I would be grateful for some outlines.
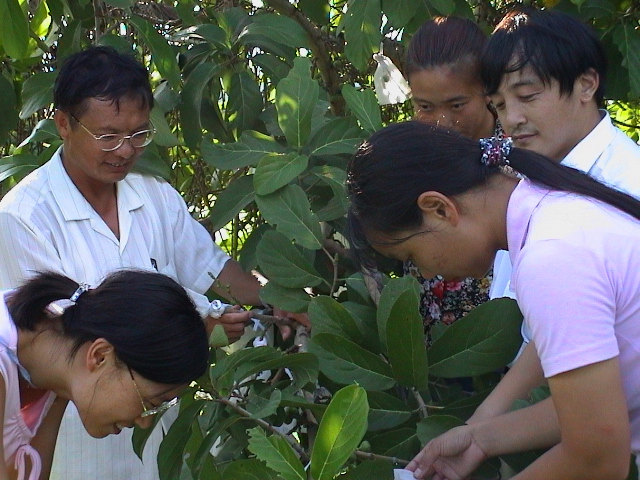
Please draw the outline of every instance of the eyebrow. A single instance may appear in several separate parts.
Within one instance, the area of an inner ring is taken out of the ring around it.
[[[452,103],[470,99],[470,96],[464,95],[460,95],[458,96],[452,97],[444,100],[442,103]],[[433,104],[433,102],[423,99],[419,97],[413,96],[412,100],[419,102],[421,102]]]

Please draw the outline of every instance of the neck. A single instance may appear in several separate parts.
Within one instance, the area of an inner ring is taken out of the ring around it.
[[[489,230],[489,234],[492,239],[492,247],[496,252],[499,250],[508,250],[506,218],[509,200],[520,179],[508,174],[495,175],[488,181],[487,186],[481,194],[485,197],[478,200],[476,204],[481,211],[480,214],[484,219],[484,223]]]

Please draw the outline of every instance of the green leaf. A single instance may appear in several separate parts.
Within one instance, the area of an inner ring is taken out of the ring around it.
[[[268,399],[254,395],[250,395],[245,409],[251,414],[251,419],[262,419],[276,413],[282,399],[282,390],[274,389]]]
[[[201,110],[202,99],[206,88],[213,76],[219,73],[220,67],[209,63],[201,63],[190,74],[186,81],[183,89],[181,93],[180,113],[184,139],[185,143],[191,148],[196,148],[201,141],[202,137]]]
[[[254,200],[255,194],[253,187],[252,175],[244,175],[234,180],[223,189],[218,195],[211,209],[210,219],[212,223],[212,230],[217,231],[226,225]]]
[[[349,385],[336,392],[324,414],[319,426],[311,457],[311,465],[310,470],[313,478],[319,480],[331,480],[338,472],[360,443],[367,429],[367,417],[369,409],[366,392],[363,388],[356,385]]]
[[[239,38],[243,43],[248,44],[259,42],[265,38],[265,37],[279,44],[294,48],[310,48],[307,34],[300,24],[291,18],[281,15],[266,13],[251,16],[252,22],[245,27]]]
[[[143,454],[146,444],[154,429],[159,421],[161,417],[157,416],[153,420],[152,425],[148,428],[142,428],[137,425],[134,426],[132,437],[132,446],[135,454],[142,460]]]
[[[106,3],[115,7],[122,8],[126,8],[131,7],[136,4],[136,0],[105,0],[105,4]]]
[[[230,84],[226,90],[229,99],[227,105],[226,111],[230,128],[237,129],[239,133],[247,130],[254,129],[257,125],[260,114],[264,108],[262,92],[254,76],[245,71],[234,73],[230,78]]]
[[[366,70],[372,58],[373,53],[378,52],[380,47],[381,37],[382,10],[380,0],[349,0],[348,9],[344,15],[339,26],[343,28],[346,42],[345,49],[345,55],[353,64],[356,68],[362,72]]]
[[[18,0],[0,0],[0,17],[2,20],[2,28],[0,28],[0,43],[9,57],[16,59],[22,59],[26,57],[28,53],[29,41],[29,27],[27,18],[21,8]]]
[[[384,392],[378,392],[372,391],[367,393],[370,407],[368,421],[369,426],[368,431],[386,430],[397,427],[411,418],[411,410],[406,402]]]
[[[160,106],[155,105],[153,109],[151,110],[150,115],[151,122],[156,130],[156,133],[154,137],[154,142],[158,145],[166,147],[176,146],[180,143],[178,139],[171,130],[171,128],[168,123]]]
[[[356,382],[367,390],[387,390],[395,385],[390,366],[377,355],[338,335],[327,333],[313,334],[308,346],[310,352],[315,354],[320,361],[321,370],[329,379],[342,384],[351,384]]]
[[[298,0],[298,7],[310,20],[319,25],[325,25],[329,23],[330,19],[330,4],[325,0]]]
[[[429,0],[429,3],[442,15],[447,16],[453,14],[456,8],[455,2],[452,0]]]
[[[277,84],[281,80],[287,76],[291,68],[288,64],[276,56],[268,53],[261,53],[263,54],[258,54],[252,57],[252,62],[259,66],[263,71],[271,80],[273,84]]]
[[[265,196],[257,195],[256,202],[261,213],[267,222],[276,226],[277,230],[299,245],[314,251],[321,248],[322,234],[317,216],[311,211],[309,202],[304,192],[299,186],[290,184],[274,193]]]
[[[168,180],[171,174],[171,170],[169,166],[161,156],[156,145],[152,143],[146,148],[136,162],[133,170],[137,172],[149,175],[157,176]]]
[[[268,304],[275,305],[290,312],[299,313],[307,311],[311,298],[302,288],[295,289],[283,287],[275,282],[268,282],[260,291],[260,297],[263,302]]]
[[[409,287],[393,299],[388,295],[381,295],[380,302],[383,310],[389,312],[387,319],[381,319],[382,323],[386,323],[386,339],[388,357],[396,380],[405,387],[414,387],[420,390],[427,388],[428,374],[428,367],[423,320],[419,310],[420,297],[414,288]],[[390,283],[394,283],[397,279],[393,279]],[[391,300],[392,306],[387,305]]]
[[[101,36],[98,40],[97,44],[101,46],[108,46],[113,48],[119,52],[124,53],[132,53],[132,46],[128,39],[125,37],[113,34],[106,34]],[[65,35],[67,32],[65,29]]]
[[[30,154],[16,154],[0,158],[0,182],[2,182],[11,177],[12,177],[17,181],[21,180],[26,175],[40,166],[40,163],[35,155],[28,153]]]
[[[239,381],[264,371],[288,368],[291,372],[294,378],[293,385],[295,389],[300,388],[310,383],[316,383],[319,369],[317,357],[309,353],[303,353],[287,354],[281,353],[278,357],[268,359],[259,363],[244,363],[240,364],[234,374],[234,378]]]
[[[309,142],[310,155],[336,155],[345,154],[350,155],[354,154],[357,147],[363,140],[362,130],[355,124],[353,117],[332,119],[315,132]]]
[[[363,129],[369,133],[373,133],[383,127],[380,109],[374,92],[369,89],[358,91],[353,85],[345,84],[342,88],[342,92],[345,100],[348,106],[358,119]]]
[[[275,435],[267,437],[263,430],[256,426],[248,431],[250,438],[248,448],[259,459],[265,462],[268,467],[279,473],[284,480],[306,480],[306,474],[301,463],[293,449],[282,437]]]
[[[371,461],[364,461],[355,467],[339,477],[339,480],[369,480],[374,479],[378,480],[393,479],[394,474],[393,473],[394,465],[390,462],[386,460],[375,460]]]
[[[326,165],[322,165],[308,170],[311,175],[307,178],[314,181],[319,180],[319,183],[316,182],[316,188],[325,185],[329,186],[331,190],[324,195],[321,194],[315,190],[310,190],[309,193],[314,199],[313,209],[317,215],[319,220],[325,222],[342,218],[345,216],[348,210],[349,202],[345,188],[346,180],[346,172],[339,168]]]
[[[308,157],[294,153],[288,153],[284,154],[270,154],[263,157],[257,165],[253,181],[256,193],[259,195],[267,195],[277,190],[286,185],[305,171],[308,165]]]
[[[471,312],[448,327],[440,337],[434,341],[429,350],[430,366],[430,375],[449,378],[481,375],[503,367],[514,358],[522,343],[520,332],[522,315],[515,301],[507,298],[498,298],[477,306]]]
[[[369,439],[373,451],[388,456],[393,456],[399,458],[409,459],[414,457],[418,453],[422,447],[416,435],[416,430],[414,426],[413,428],[401,428],[394,430],[385,431]]]
[[[16,129],[19,121],[18,113],[16,107],[17,101],[14,89],[13,83],[4,76],[5,75],[0,74],[0,110],[2,113],[0,116],[0,142],[1,142],[8,138],[10,132]]]
[[[384,349],[387,350],[387,323],[395,303],[395,299],[406,291],[413,292],[414,295],[420,296],[420,287],[416,279],[411,276],[404,276],[402,277],[393,279],[389,281],[381,293],[377,315],[378,331],[380,335],[380,340]]]
[[[22,98],[23,104],[19,116],[23,120],[29,117],[41,109],[50,106],[53,102],[53,85],[58,72],[39,72],[32,75],[24,82],[22,92]]]
[[[262,461],[255,459],[241,459],[232,461],[224,472],[224,480],[282,480],[278,473],[268,468]]]
[[[382,0],[382,8],[385,15],[386,15],[393,26],[399,28],[403,27],[411,20],[418,10],[418,2],[414,0]]]
[[[158,467],[160,478],[177,478],[182,468],[183,460],[183,453],[185,446],[191,435],[192,425],[202,409],[205,402],[201,400],[196,400],[181,411],[177,418],[172,424],[169,430],[161,442],[158,454]]]
[[[350,341],[360,344],[363,340],[363,336],[355,320],[347,310],[342,305],[332,298],[328,296],[318,296],[313,298],[309,306],[308,315],[313,327],[314,334],[325,333],[330,333],[341,336]]]
[[[303,57],[297,57],[294,61],[294,66],[287,77],[278,83],[276,91],[276,105],[279,125],[284,133],[290,146],[299,147],[305,144],[310,135],[313,110],[318,101],[319,89],[318,83],[311,78],[310,71],[311,64],[310,59]]]
[[[39,121],[34,128],[31,133],[26,139],[22,141],[19,147],[22,147],[29,143],[50,142],[60,140],[57,128],[53,119],[45,119]]]
[[[213,167],[223,170],[234,170],[250,166],[255,166],[265,155],[284,152],[284,148],[271,137],[254,131],[244,131],[237,142],[229,143],[213,143],[209,140],[205,139],[202,144],[201,149],[204,160]]]
[[[640,32],[632,25],[624,24],[616,27],[613,34],[613,38],[619,49],[623,57],[623,66],[626,66],[629,72],[629,76],[632,98],[640,98],[640,75],[637,74],[640,72]]]
[[[209,346],[216,348],[226,346],[230,344],[229,338],[227,336],[223,326],[220,324],[216,324],[213,329],[209,337]]]
[[[181,76],[175,53],[164,37],[155,29],[154,25],[142,18],[135,15],[131,15],[130,20],[151,51],[152,59],[162,78],[166,79],[174,88],[178,89],[181,82]]]
[[[227,36],[224,30],[218,26],[211,23],[207,23],[205,24],[195,25],[179,31],[174,34],[173,40],[179,41],[183,41],[191,39],[198,39],[203,40],[218,48],[227,49],[229,46]]]
[[[259,364],[271,360],[280,358],[283,354],[274,348],[262,346],[264,347],[246,349],[234,352],[233,354],[227,355],[219,359],[209,372],[210,379],[213,385],[221,394],[226,395],[225,391],[229,389],[232,385],[238,369],[240,365],[246,366]]]
[[[322,282],[322,278],[312,265],[303,256],[287,237],[276,231],[272,230],[265,232],[259,243],[256,251],[257,259],[262,271],[269,280],[287,288],[303,288],[309,286],[316,286]]]

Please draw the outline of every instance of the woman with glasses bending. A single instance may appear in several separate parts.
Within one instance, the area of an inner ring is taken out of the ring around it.
[[[640,264],[640,201],[598,182],[583,172],[562,165],[530,151],[510,147],[510,141],[492,139],[477,141],[413,121],[388,127],[371,136],[359,149],[348,168],[350,244],[366,262],[372,250],[389,257],[416,264],[425,277],[440,274],[446,279],[483,276],[491,266],[497,250],[508,249],[513,266],[512,282],[552,396],[534,405],[453,429],[429,442],[407,467],[418,479],[465,480],[488,457],[541,448],[550,448],[513,480],[624,479],[628,476],[630,453],[640,454]],[[520,179],[504,173],[505,164],[524,176]]]
[[[60,421],[68,400],[75,404],[84,427],[91,436],[100,438],[137,425],[146,428],[152,424],[153,416],[176,404],[177,397],[188,384],[206,371],[208,359],[208,346],[204,323],[185,290],[169,277],[153,272],[122,270],[111,274],[93,290],[60,274],[47,272],[36,275],[17,289],[5,291],[0,300],[0,410],[3,414],[3,451],[0,457],[0,479],[17,478],[33,479],[48,478]]]

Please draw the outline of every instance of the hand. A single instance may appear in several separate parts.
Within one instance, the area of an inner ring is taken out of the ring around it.
[[[222,315],[218,318],[216,318],[209,316],[205,318],[205,322],[207,333],[210,336],[216,324],[222,325],[228,338],[230,343],[237,341],[241,337],[244,332],[246,325],[250,323],[251,312],[243,310],[238,304],[229,309]]]
[[[478,468],[483,461],[488,458],[473,436],[471,427],[465,425],[451,430],[430,441],[416,457],[404,468],[414,472],[414,478],[420,479],[445,480],[462,480],[468,478],[471,473]]]
[[[311,324],[308,317],[306,313],[299,314],[287,311],[274,306],[273,309],[273,315],[277,317],[290,319],[304,326],[310,330],[311,328]],[[288,339],[292,333],[292,328],[286,325],[278,325],[281,335],[284,340]]]

